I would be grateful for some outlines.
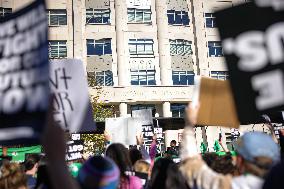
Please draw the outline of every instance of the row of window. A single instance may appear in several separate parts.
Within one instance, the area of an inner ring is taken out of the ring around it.
[[[110,24],[110,9],[86,9],[86,24]],[[143,9],[127,8],[128,19],[128,23],[151,23],[151,16],[152,14],[151,9]],[[47,12],[48,22],[49,26],[54,26],[67,25],[67,13],[66,9],[48,9]],[[167,10],[168,24],[173,25],[189,25],[190,21],[188,14],[189,13],[185,11]],[[216,17],[214,13],[204,13],[205,21],[205,26],[208,28],[216,28]],[[6,8],[0,7],[0,17],[3,17],[12,13],[12,8]]]
[[[86,24],[110,24],[110,9],[86,9]],[[151,16],[152,14],[151,9],[143,9],[127,8],[128,19],[128,23],[151,23]],[[54,26],[67,25],[67,13],[66,9],[48,9],[47,12],[48,22],[49,26]],[[173,25],[189,25],[190,21],[188,14],[189,13],[185,11],[167,10],[168,24]],[[214,13],[204,13],[205,21],[205,26],[208,28],[216,28],[216,17]],[[12,13],[12,8],[6,8],[0,7],[0,17],[6,16]]]
[[[154,70],[131,70],[130,75],[131,73],[131,85],[156,85],[156,81],[155,76],[156,71]],[[172,71],[172,77],[173,85],[194,85],[194,79],[195,73],[192,71]],[[101,86],[113,86],[113,73],[110,71],[102,71],[100,72],[96,72],[94,76],[95,77],[96,85]],[[211,73],[210,74],[212,78],[220,79],[221,80],[226,80],[230,77],[229,76],[227,71],[211,71]]]
[[[110,9],[86,9],[86,24],[110,24],[110,16],[111,14]],[[151,16],[152,14],[151,9],[142,9],[128,8],[127,11],[128,19],[128,23],[146,23],[150,24],[151,22]],[[67,25],[67,11],[64,9],[49,9],[48,11],[47,9],[47,14],[49,26],[54,26]],[[167,13],[168,19],[168,23],[171,25],[189,25],[190,19],[189,21],[188,12],[182,11],[168,10]]]
[[[153,45],[154,43],[152,39],[129,39],[129,54],[133,57],[138,56],[145,56],[149,57],[154,55]],[[101,39],[99,40],[87,39],[87,56],[98,55],[103,55],[112,54],[111,39]],[[173,55],[192,55],[192,42],[190,41],[179,39],[175,40],[170,40],[170,53],[173,57]],[[50,58],[63,58],[67,57],[67,52],[66,41],[50,41],[49,46],[50,44],[50,50],[49,52]],[[209,57],[218,57],[223,56],[221,42],[213,41],[209,41],[208,43]]]

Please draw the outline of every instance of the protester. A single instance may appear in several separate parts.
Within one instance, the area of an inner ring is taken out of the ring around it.
[[[176,140],[172,140],[170,143],[170,147],[167,148],[167,153],[171,155],[171,156],[175,156],[175,157],[179,156],[179,147],[175,145],[177,144]]]
[[[102,157],[100,156],[95,156],[86,161],[79,171],[79,173],[77,179],[81,187],[81,189],[116,189],[119,184],[120,173],[119,169],[111,159]]]
[[[135,176],[139,177],[141,179],[143,186],[143,188],[145,188],[148,182],[148,178],[150,174],[150,165],[151,167],[150,163],[144,160],[140,159],[141,160],[136,161],[134,165]]]
[[[40,165],[39,165],[37,173],[37,179],[35,188],[38,189],[51,189],[53,188],[52,185],[49,174],[48,175],[47,166],[48,165],[42,164]]]
[[[186,182],[186,181],[179,171],[178,167],[171,159],[165,158],[161,158],[155,162],[152,172],[148,187],[146,188],[151,189],[186,189],[188,188]]]
[[[4,161],[0,169],[0,189],[28,189],[27,183],[27,179],[24,172],[21,168],[19,164],[15,163],[11,163],[7,161],[5,163]]]
[[[226,188],[239,189],[243,188],[250,189],[258,189],[262,188],[264,182],[264,178],[272,166],[276,164],[280,159],[280,153],[277,145],[269,135],[258,132],[250,132],[246,133],[239,139],[235,145],[235,148],[238,155],[236,167],[242,175],[235,177],[228,175],[218,174],[207,166],[205,162],[201,158],[197,151],[196,140],[193,127],[196,124],[198,108],[189,104],[187,114],[187,125],[184,130],[181,153],[182,164],[180,170],[186,178],[189,185],[193,188],[208,189],[215,188],[228,189]]]
[[[37,154],[31,154],[26,157],[24,164],[25,173],[27,177],[27,182],[29,189],[34,189],[36,185],[36,178],[35,178],[38,168],[38,164],[40,160],[40,156]]]
[[[142,184],[141,180],[137,177],[131,175],[133,174],[131,161],[129,155],[129,153],[127,149],[123,144],[118,143],[114,143],[110,145],[109,145],[106,151],[105,155],[113,160],[119,168],[120,172],[120,178],[119,189],[140,189],[142,188]]]

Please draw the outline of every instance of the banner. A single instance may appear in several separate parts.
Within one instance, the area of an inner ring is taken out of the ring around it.
[[[49,103],[49,90],[48,77],[49,73],[48,54],[47,25],[46,13],[44,0],[38,0],[21,10],[6,17],[0,19],[0,123],[0,141],[1,145],[7,145],[33,143],[39,143],[38,138],[42,132]]]
[[[229,68],[230,79],[235,100],[238,116],[241,123],[254,123],[263,114],[268,114],[275,111],[280,111],[284,109],[284,47],[283,43],[284,29],[284,14],[283,9],[278,11],[268,6],[274,4],[275,1],[267,1],[260,8],[253,3],[245,4],[224,10],[216,13],[217,24],[222,40],[222,45],[228,68]],[[257,4],[264,2],[259,0]]]
[[[94,131],[96,127],[93,118],[92,110],[89,97],[87,82],[83,68],[83,64],[80,60],[70,59],[64,60],[57,60],[51,61],[50,66],[50,84],[51,90],[55,97],[55,100],[53,105],[54,109],[54,118],[57,123],[64,129],[69,131],[72,133],[77,132],[81,132]]]
[[[29,147],[12,148],[8,148],[7,153],[7,155],[12,157],[12,162],[24,162],[26,154],[32,154],[36,153],[40,154],[42,151],[42,147],[40,146],[31,146]],[[2,148],[0,148],[0,154],[2,154]]]

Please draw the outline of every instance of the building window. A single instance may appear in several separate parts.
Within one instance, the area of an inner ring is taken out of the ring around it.
[[[188,12],[183,11],[167,10],[168,22],[171,25],[189,25],[190,20],[189,19]]]
[[[225,80],[229,79],[229,75],[227,71],[211,71],[211,74],[210,74],[212,78],[218,79],[221,80]]]
[[[171,105],[170,109],[171,107],[172,117],[174,117],[183,118],[185,114],[185,109],[187,105],[185,104],[171,104]]]
[[[113,75],[112,71],[102,71],[100,72],[95,72],[95,82],[96,86],[113,86]]]
[[[138,110],[150,109],[153,110],[155,109],[155,105],[153,104],[139,104],[135,105],[131,105],[130,107],[131,111]]]
[[[127,9],[128,17],[128,23],[150,23],[151,21],[151,10],[149,9],[141,9],[129,8]]]
[[[212,57],[218,57],[223,56],[223,52],[222,48],[221,43],[220,41],[210,41],[208,42],[209,56]]]
[[[49,41],[49,58],[53,59],[60,58],[66,58],[67,56],[67,47],[66,42],[68,41]]]
[[[186,55],[190,55],[194,52],[192,52],[192,47],[191,49],[192,42],[190,41],[185,40],[181,39],[178,39],[174,40],[170,40],[170,54],[173,55],[182,55],[182,56]]]
[[[130,55],[134,56],[147,55],[154,55],[153,47],[153,43],[154,43],[152,39],[129,39],[129,51]]]
[[[10,14],[12,14],[12,8],[6,8],[0,7],[0,18],[4,17]]]
[[[110,22],[110,9],[86,9],[86,24],[109,24]]]
[[[111,43],[111,39],[101,39],[99,40],[87,39],[87,54],[88,56],[93,55],[101,55],[112,54]]]
[[[48,24],[50,26],[54,26],[67,25],[67,11],[63,9],[49,9],[51,10],[47,10]]]
[[[205,16],[206,24],[206,28],[215,28],[216,26],[216,19],[215,14],[211,13],[205,13],[204,16]]]
[[[195,75],[193,71],[172,71],[172,75],[173,85],[194,85],[194,77]]]
[[[156,85],[155,74],[155,70],[131,70],[131,85]]]

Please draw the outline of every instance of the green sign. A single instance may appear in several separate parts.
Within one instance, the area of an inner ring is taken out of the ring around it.
[[[25,159],[25,154],[34,153],[40,153],[42,152],[42,148],[39,144],[38,146],[25,147],[17,148],[8,148],[7,153],[8,156],[12,156],[12,161],[15,162],[23,162]],[[4,153],[2,151],[2,147],[0,150],[0,154]]]

